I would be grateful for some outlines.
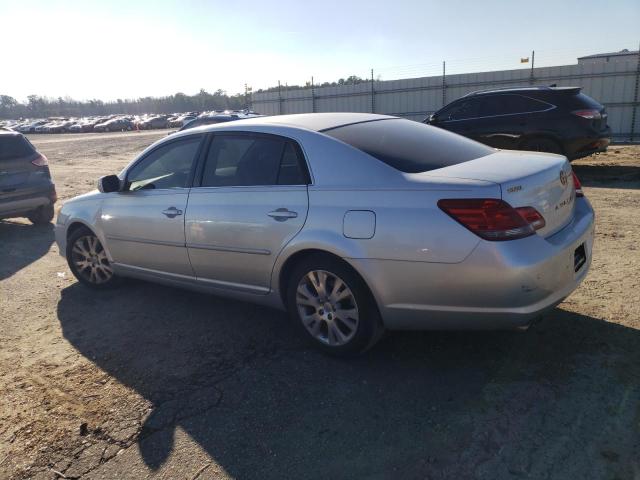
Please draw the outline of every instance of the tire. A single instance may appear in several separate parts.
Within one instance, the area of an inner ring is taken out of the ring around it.
[[[54,208],[53,204],[49,204],[40,207],[29,214],[27,217],[34,225],[42,225],[49,224],[53,220],[54,216]]]
[[[364,281],[350,266],[331,256],[318,254],[305,258],[293,268],[286,291],[287,307],[291,319],[303,336],[317,348],[328,354],[339,356],[350,356],[362,353],[373,346],[381,337],[384,331],[380,315],[374,298]],[[331,289],[330,295],[325,293]]]
[[[550,138],[544,137],[536,137],[525,140],[520,147],[521,150],[541,152],[551,153],[558,154],[563,154],[563,150],[559,143],[554,140]]]
[[[74,275],[80,283],[91,288],[98,289],[109,289],[116,286],[120,283],[121,279],[114,274],[112,270],[105,252],[99,240],[93,232],[87,228],[83,227],[74,231],[68,238],[66,249],[66,256],[69,267]]]

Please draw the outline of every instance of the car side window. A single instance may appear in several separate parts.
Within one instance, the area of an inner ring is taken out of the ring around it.
[[[292,141],[287,141],[284,150],[280,164],[277,183],[280,185],[301,185],[309,183],[308,176],[304,167],[305,163],[301,153]]]
[[[306,177],[299,158],[298,151],[292,143],[284,138],[246,135],[216,135],[211,143],[204,168],[202,182],[203,187],[275,185],[307,184]]]
[[[183,188],[189,187],[189,178],[202,137],[198,135],[164,145],[154,150],[131,169],[127,175],[128,190],[133,191],[145,189],[160,189]]]
[[[445,115],[442,121],[453,120],[462,120],[467,119],[474,118],[479,116],[479,106],[480,102],[476,99],[469,99],[469,100],[461,102],[458,104],[453,106]]]
[[[550,105],[536,100],[519,95],[507,95],[504,94],[500,95],[488,96],[483,99],[480,111],[480,116],[486,117],[487,116],[508,115],[534,112],[548,109]]]

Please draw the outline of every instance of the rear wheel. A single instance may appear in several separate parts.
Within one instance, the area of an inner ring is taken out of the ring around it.
[[[536,137],[525,140],[520,147],[521,150],[542,152],[558,154],[563,154],[562,148],[559,143],[554,140],[550,138],[542,137]]]
[[[287,290],[287,305],[291,318],[306,338],[323,351],[335,355],[345,356],[364,352],[378,341],[384,331],[378,310],[372,295],[364,282],[351,268],[340,261],[329,256],[315,255],[302,261],[293,270]]]
[[[86,228],[80,228],[71,234],[67,242],[67,246],[66,255],[68,264],[75,277],[82,283],[90,287],[99,289],[110,288],[116,285],[119,281],[119,277],[115,276],[105,251],[101,243],[95,234]]]
[[[40,207],[29,214],[27,218],[35,225],[42,225],[50,223],[53,219],[54,215],[54,208],[53,204],[49,204]]]

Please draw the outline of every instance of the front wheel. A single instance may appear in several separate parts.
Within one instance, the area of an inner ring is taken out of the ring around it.
[[[66,256],[69,267],[76,278],[83,284],[92,288],[104,289],[113,287],[118,283],[119,277],[115,276],[112,268],[105,251],[101,243],[95,234],[86,228],[80,228],[71,234],[68,240],[67,245]]]
[[[329,256],[317,255],[304,260],[294,268],[287,291],[287,305],[291,318],[305,336],[318,348],[329,354],[342,356],[362,353],[375,344],[379,339],[384,331],[375,301],[367,286],[356,272],[342,262]]]

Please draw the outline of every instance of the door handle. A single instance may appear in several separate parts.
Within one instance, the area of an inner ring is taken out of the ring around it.
[[[291,218],[295,218],[299,215],[294,211],[290,211],[285,208],[279,208],[274,211],[267,213],[267,215],[273,218],[277,221],[285,221]]]
[[[163,211],[162,213],[169,218],[173,218],[175,217],[183,214],[183,211],[178,209],[175,207],[169,207],[169,208]]]

